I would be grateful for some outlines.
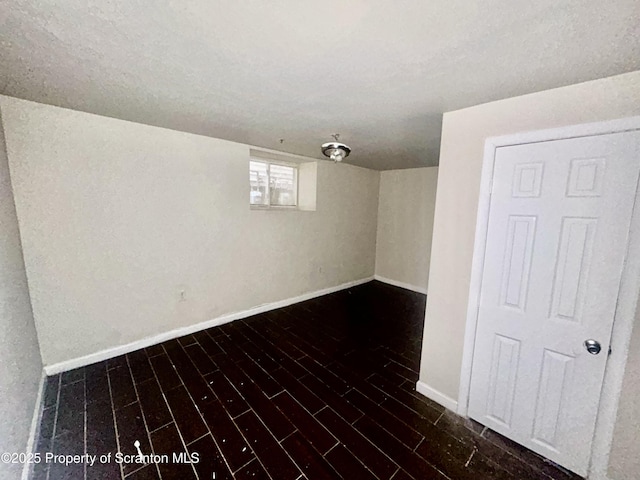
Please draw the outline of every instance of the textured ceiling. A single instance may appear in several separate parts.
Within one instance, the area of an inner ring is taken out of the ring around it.
[[[393,2],[386,0],[121,0],[0,0],[0,92],[10,96],[321,158],[319,146],[337,131],[353,151],[348,162],[376,169],[402,168],[437,164],[442,113],[480,103],[640,69],[640,2],[636,0],[537,0],[400,0]]]

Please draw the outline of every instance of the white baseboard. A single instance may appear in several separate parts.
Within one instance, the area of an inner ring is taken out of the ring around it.
[[[42,415],[42,404],[44,392],[44,388],[46,376],[43,369],[40,380],[30,430],[25,452],[28,454],[35,452],[36,444],[36,436],[38,433]],[[33,464],[25,462],[21,476],[22,480],[28,480],[30,475]]]
[[[418,381],[416,385],[416,391],[418,392],[448,409],[454,412],[457,412],[458,402],[450,397],[420,381]]]
[[[344,283],[340,285],[319,290],[275,302],[264,304],[246,310],[228,314],[203,322],[172,330],[148,337],[123,345],[107,349],[77,358],[45,366],[46,375],[52,375],[98,362],[173,339],[233,321],[287,306],[366,283],[371,281],[375,278],[371,276],[358,280]]]
[[[376,274],[374,275],[374,279],[379,281],[385,283],[402,288],[426,295],[427,293],[427,289],[422,287],[403,282],[398,281],[387,278]]]

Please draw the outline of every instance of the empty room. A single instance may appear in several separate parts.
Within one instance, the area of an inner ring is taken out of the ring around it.
[[[227,1],[18,0],[0,3],[0,478],[4,480],[493,480],[639,480],[640,474],[640,4],[637,0],[525,1]]]

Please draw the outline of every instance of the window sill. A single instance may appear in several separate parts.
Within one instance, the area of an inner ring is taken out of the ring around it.
[[[297,206],[272,206],[254,205],[250,205],[250,210],[270,210],[291,211],[296,211],[301,209]]]

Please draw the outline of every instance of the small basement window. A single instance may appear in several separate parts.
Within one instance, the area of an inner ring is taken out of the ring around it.
[[[250,170],[249,174],[250,186],[250,205],[254,207],[296,207],[298,203],[298,166],[289,164],[252,160],[250,162]]]

